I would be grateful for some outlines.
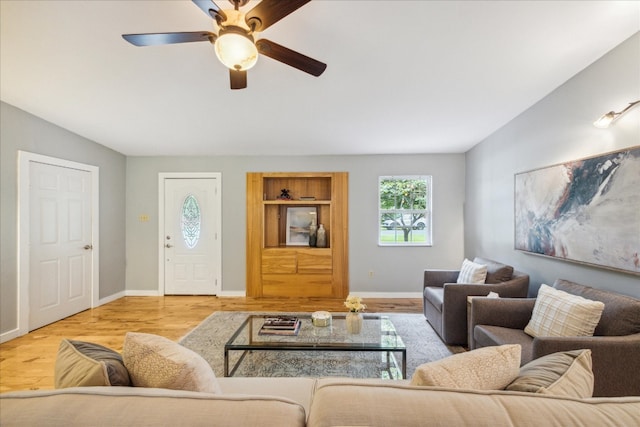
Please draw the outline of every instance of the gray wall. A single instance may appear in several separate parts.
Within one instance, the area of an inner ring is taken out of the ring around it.
[[[349,171],[349,239],[350,289],[355,292],[409,292],[419,294],[422,288],[422,271],[427,267],[458,267],[463,257],[463,213],[465,161],[463,153],[437,155],[269,157],[185,157],[181,158],[151,157],[128,157],[127,163],[127,291],[153,291],[158,289],[158,172],[222,172],[222,292],[245,291],[246,187],[246,172],[291,171]],[[378,247],[377,232],[379,227],[377,191],[378,175],[427,174],[433,176],[433,215],[434,243],[432,247]],[[139,215],[149,215],[149,222],[139,222]],[[369,278],[369,270],[375,273]]]
[[[530,294],[535,295],[541,282],[549,284],[559,277],[603,289],[613,290],[640,298],[640,276],[632,275],[514,251],[514,174],[551,165],[617,150],[640,144],[640,107],[635,108],[608,129],[598,129],[592,126],[593,121],[609,110],[619,111],[629,103],[640,99],[640,32],[636,34],[564,84],[467,153],[465,228],[465,252],[467,256],[484,255],[510,263],[531,275],[532,283]]]
[[[98,166],[100,178],[100,224],[99,228],[100,238],[100,299],[124,290],[125,266],[125,157],[118,153],[2,102],[0,106],[0,181],[1,189],[0,222],[0,334],[17,328],[17,276],[16,259],[17,237],[16,227],[17,189],[17,151],[21,150],[72,161]]]

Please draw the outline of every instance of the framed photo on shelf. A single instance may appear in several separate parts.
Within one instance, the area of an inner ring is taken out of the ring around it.
[[[286,245],[299,246],[305,246],[309,245],[309,234],[310,226],[314,221],[317,225],[317,207],[287,207],[286,224]]]

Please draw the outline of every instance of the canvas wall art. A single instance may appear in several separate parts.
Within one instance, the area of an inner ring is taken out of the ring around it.
[[[516,174],[515,179],[515,249],[527,252],[636,274],[640,274],[640,145],[623,150]]]

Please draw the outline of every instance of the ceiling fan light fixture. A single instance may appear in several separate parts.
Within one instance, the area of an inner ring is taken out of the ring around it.
[[[258,57],[258,51],[254,43],[253,38],[240,28],[236,29],[232,28],[228,28],[221,32],[215,43],[215,51],[218,58],[225,66],[232,70],[243,71],[250,69],[256,64]]]

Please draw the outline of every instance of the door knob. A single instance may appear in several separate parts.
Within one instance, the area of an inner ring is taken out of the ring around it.
[[[88,244],[84,246],[83,249],[87,250],[91,250],[93,247],[92,245]]]
[[[164,246],[167,248],[170,248],[174,246],[168,243]]]

